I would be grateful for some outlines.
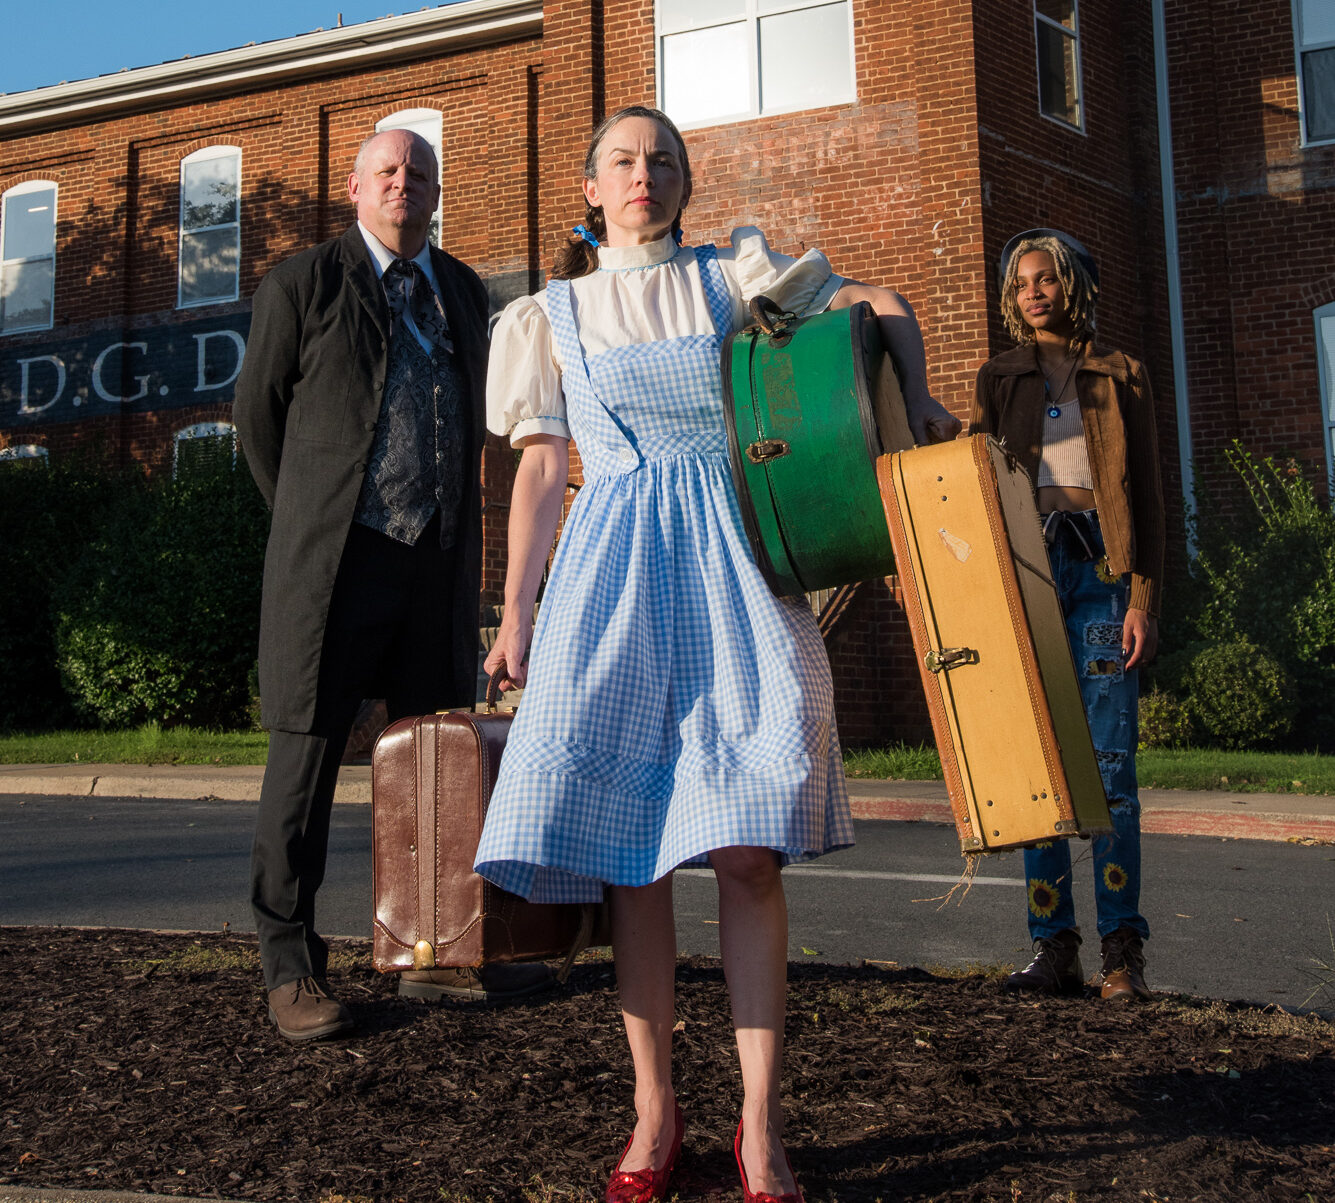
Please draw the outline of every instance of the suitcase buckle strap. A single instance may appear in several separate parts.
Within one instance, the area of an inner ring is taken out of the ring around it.
[[[966,664],[978,664],[979,656],[977,650],[965,647],[930,649],[924,658],[925,665],[929,671],[935,674]]]
[[[754,326],[772,339],[775,347],[783,347],[793,336],[788,328],[797,320],[794,313],[784,310],[768,296],[758,295],[749,302],[749,310],[754,322]]]

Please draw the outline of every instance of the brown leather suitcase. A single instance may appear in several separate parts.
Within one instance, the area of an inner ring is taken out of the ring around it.
[[[566,958],[565,970],[583,946],[606,941],[600,907],[532,904],[497,887],[472,871],[473,861],[513,713],[490,705],[478,712],[455,711],[398,720],[381,733],[372,754],[373,857],[373,964],[382,972],[439,967],[479,967],[488,963]]]
[[[992,852],[1070,836],[1111,831],[1107,804],[1028,475],[991,436],[979,436],[879,457],[877,471],[904,601],[963,852]]]

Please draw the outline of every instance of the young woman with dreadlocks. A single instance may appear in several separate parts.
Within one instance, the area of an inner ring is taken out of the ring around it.
[[[475,868],[486,878],[538,902],[610,899],[616,974],[635,1079],[636,1124],[604,1189],[606,1203],[647,1203],[667,1196],[685,1129],[671,1074],[676,953],[672,871],[683,864],[709,864],[718,884],[720,946],[732,1010],[743,1094],[734,1150],[747,1203],[801,1203],[784,1150],[780,1091],[786,987],[787,914],[780,868],[853,842],[826,654],[809,604],[773,595],[750,555],[728,464],[720,366],[722,340],[746,322],[746,300],[762,292],[795,313],[814,313],[868,299],[905,366],[909,417],[920,438],[953,438],[960,423],[928,397],[920,331],[901,296],[839,278],[817,251],[795,260],[772,252],[755,228],[734,230],[730,247],[683,244],[680,221],[694,187],[682,135],[661,112],[636,105],[609,116],[589,143],[582,182],[584,214],[542,294],[513,302],[495,327],[488,379],[489,426],[523,448],[511,502],[505,615],[485,666],[526,687],[487,814]],[[532,607],[565,492],[569,439],[577,442],[585,477],[561,536],[535,630]]]
[[[1001,310],[1008,331],[1019,346],[988,361],[979,371],[969,430],[999,437],[1030,473],[1112,819],[1114,833],[1093,838],[1097,927],[1101,940],[1101,968],[1090,981],[1104,999],[1147,998],[1143,946],[1149,928],[1139,909],[1140,873],[1139,805],[1136,776],[1138,669],[1155,655],[1165,536],[1153,400],[1144,366],[1128,355],[1094,342],[1098,265],[1079,241],[1054,229],[1032,229],[1008,241],[1000,261]],[[1007,979],[1008,988],[1053,993],[1079,993],[1084,985],[1071,881],[1069,841],[1059,840],[1024,852],[1033,962]]]

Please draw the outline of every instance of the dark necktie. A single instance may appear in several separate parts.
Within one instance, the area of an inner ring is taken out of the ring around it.
[[[418,330],[430,345],[448,353],[453,350],[442,305],[420,266],[412,261],[396,258],[385,271],[384,284],[393,326],[393,333],[397,333],[402,323],[405,311],[410,312]]]

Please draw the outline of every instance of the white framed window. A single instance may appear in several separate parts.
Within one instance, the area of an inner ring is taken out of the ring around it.
[[[1321,402],[1325,435],[1324,440],[1327,464],[1327,475],[1331,485],[1332,495],[1335,495],[1335,301],[1314,310]]]
[[[58,185],[50,181],[28,181],[7,190],[0,205],[0,334],[47,329],[53,326],[55,265],[55,239]]]
[[[1040,114],[1083,133],[1084,127],[1081,80],[1078,0],[1034,0],[1034,16]]]
[[[378,121],[374,131],[378,133],[388,130],[401,129],[420,135],[431,145],[437,161],[438,175],[441,169],[443,140],[442,131],[442,114],[437,110],[426,108],[413,108],[394,113]],[[438,198],[438,205],[428,230],[428,242],[439,247],[441,230],[441,202]]]
[[[689,128],[851,102],[857,99],[851,0],[655,0],[658,104],[680,127]]]
[[[173,441],[173,477],[195,470],[211,468],[224,463],[233,469],[236,463],[237,439],[235,426],[224,421],[193,424],[176,432]]]
[[[15,463],[36,466],[46,466],[49,460],[49,452],[46,447],[36,444],[18,444],[0,448],[0,463]]]
[[[1335,5],[1329,0],[1293,0],[1296,63],[1303,144],[1308,145],[1335,141]]]
[[[178,308],[235,300],[239,296],[241,150],[235,146],[204,147],[181,160],[180,189],[180,230],[178,288]]]

